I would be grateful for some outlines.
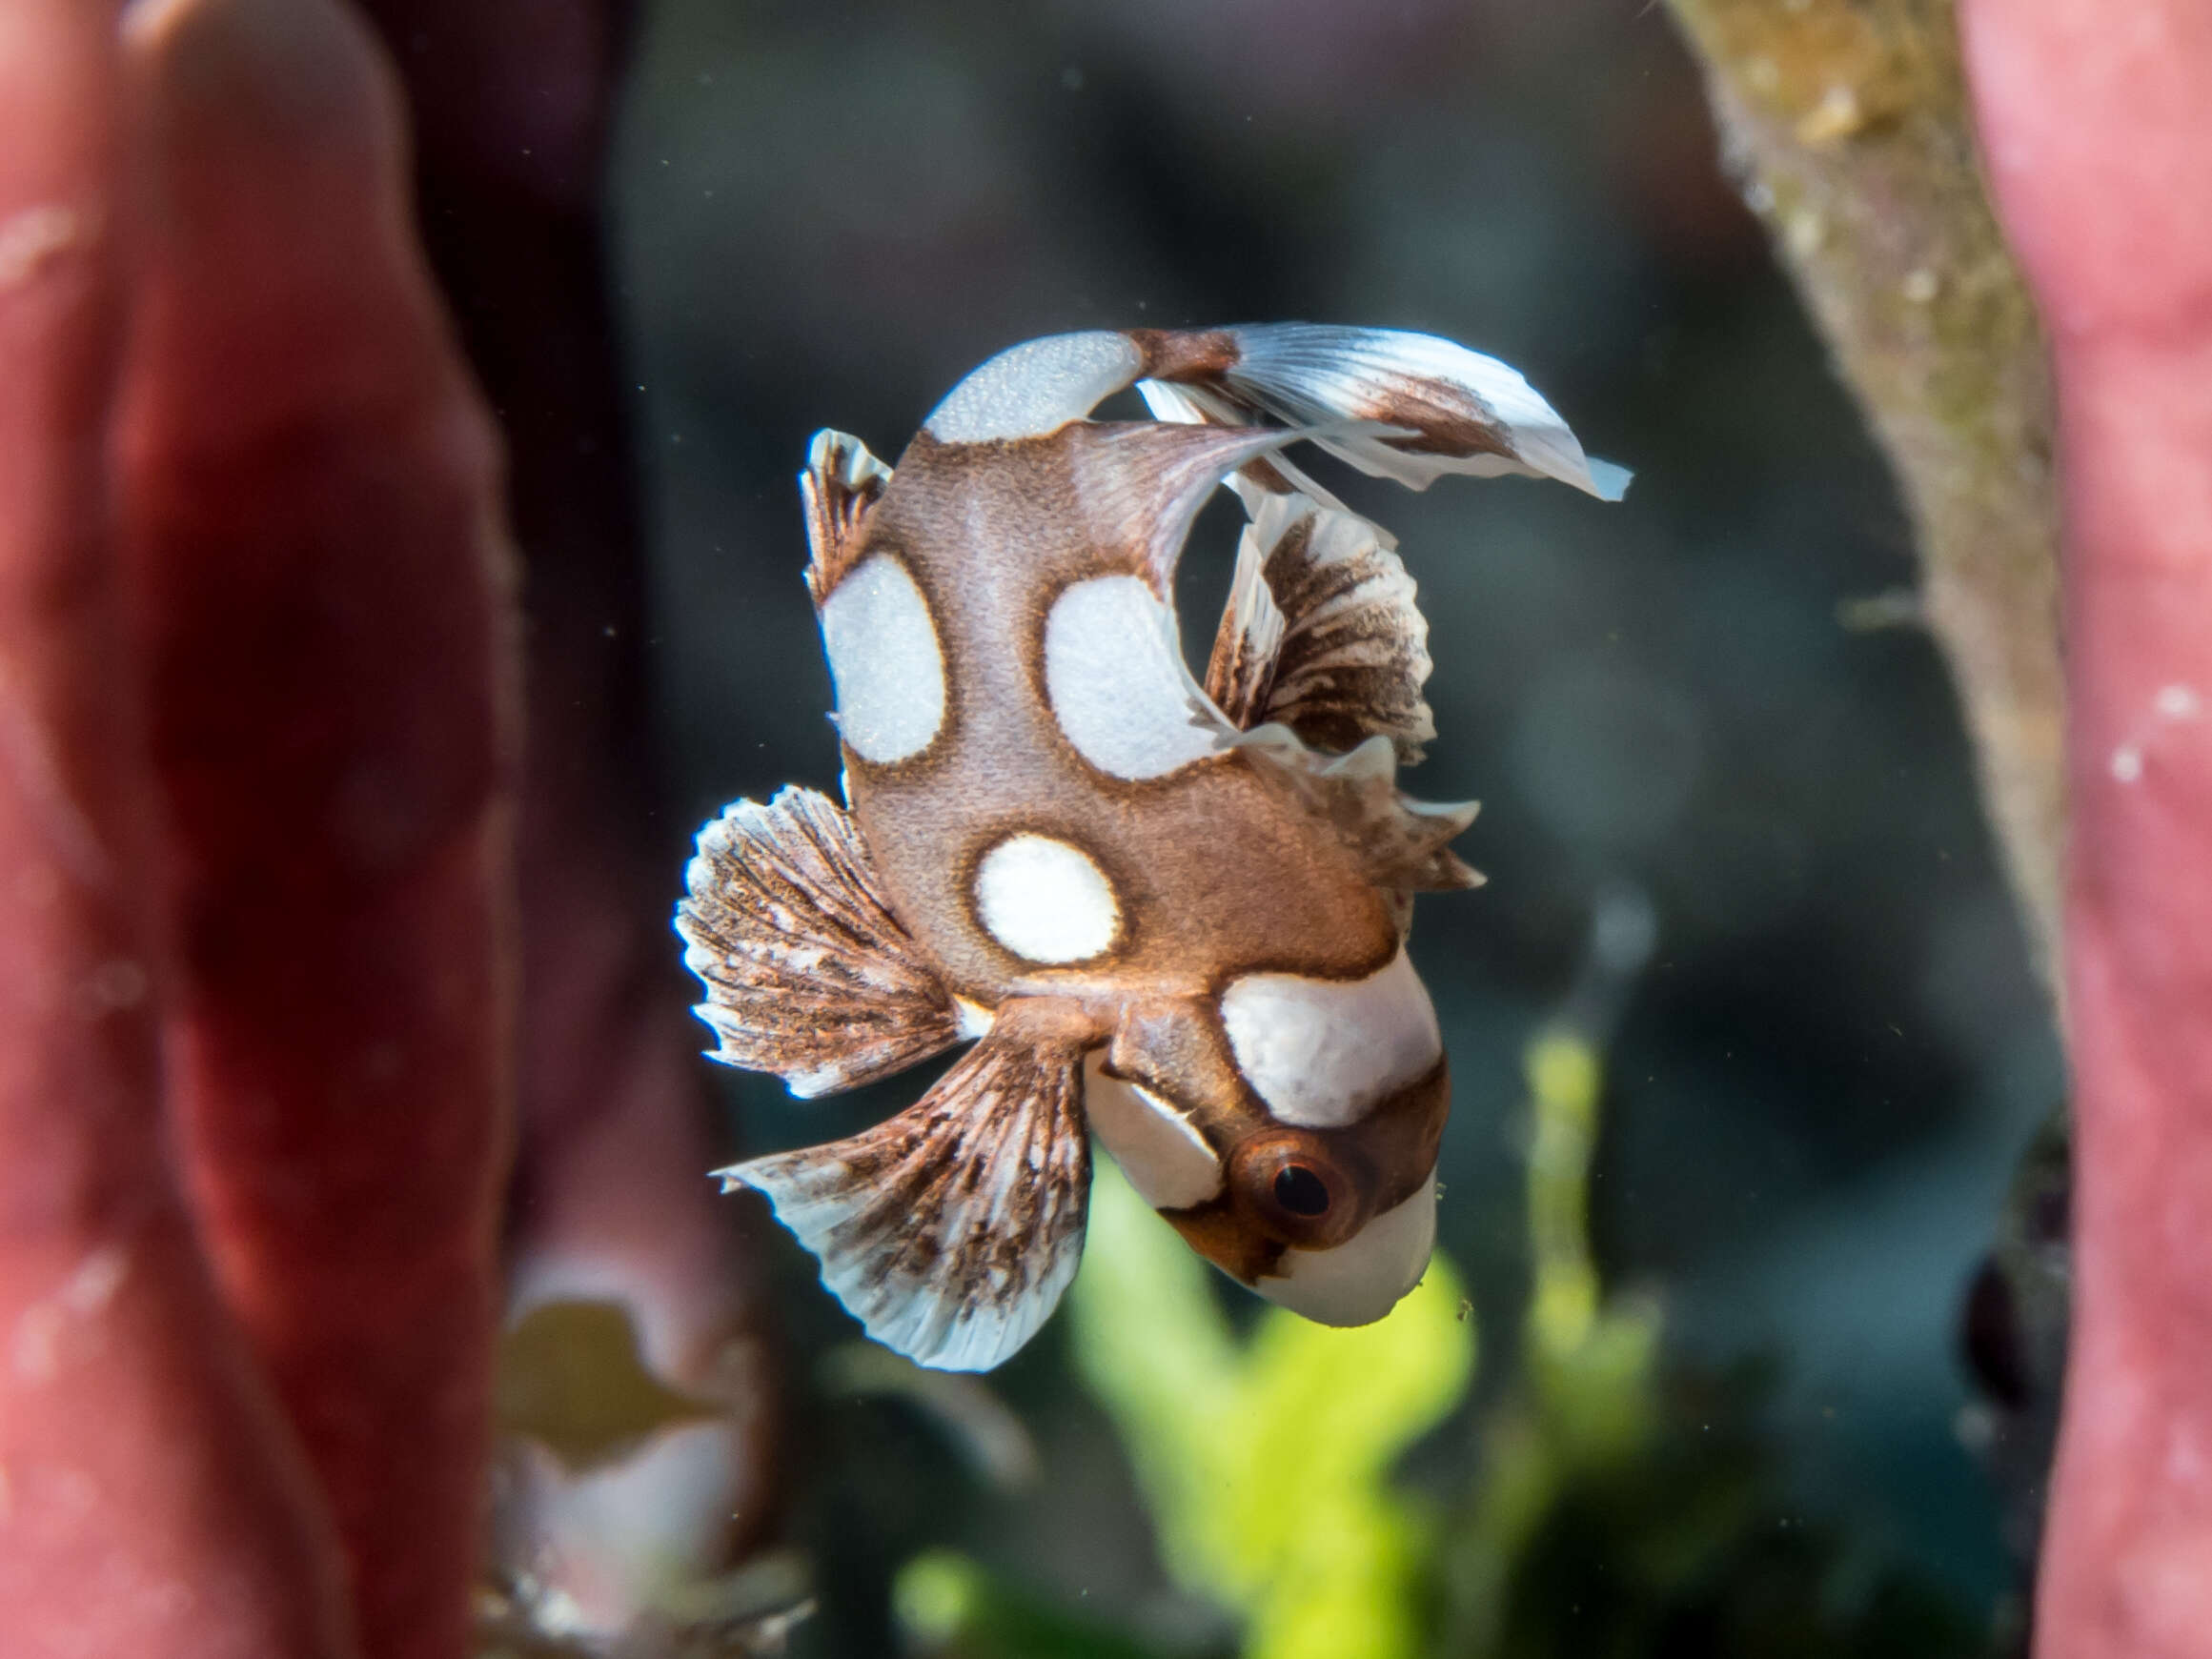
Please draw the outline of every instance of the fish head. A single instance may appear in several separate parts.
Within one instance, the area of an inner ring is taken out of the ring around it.
[[[1401,955],[1377,974],[1357,981],[1319,981],[1289,976],[1248,976],[1214,1002],[1187,1000],[1133,1007],[1094,1070],[1086,1103],[1091,1128],[1137,1188],[1201,1255],[1271,1302],[1325,1325],[1356,1326],[1381,1318],[1420,1280],[1434,1243],[1436,1152],[1449,1104],[1449,1075],[1427,996]]]

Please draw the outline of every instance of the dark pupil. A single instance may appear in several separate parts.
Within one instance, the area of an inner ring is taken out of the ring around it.
[[[1304,1217],[1316,1217],[1326,1213],[1329,1204],[1329,1196],[1325,1183],[1309,1168],[1297,1164],[1289,1164],[1282,1168],[1274,1179],[1274,1195],[1277,1203],[1288,1212]]]

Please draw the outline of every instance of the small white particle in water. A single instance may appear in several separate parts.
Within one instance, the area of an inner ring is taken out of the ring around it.
[[[1936,272],[1926,267],[1920,267],[1910,273],[1902,282],[1903,297],[1915,304],[1927,304],[1937,296],[1939,285]]]
[[[2137,745],[2129,744],[2117,749],[2111,757],[2110,768],[2113,778],[2123,783],[2132,783],[2139,780],[2142,774],[2142,753]]]
[[[2157,695],[2154,705],[2160,715],[2169,719],[2187,719],[2197,718],[2202,711],[2202,699],[2197,692],[2188,685],[2177,683],[2162,688]]]

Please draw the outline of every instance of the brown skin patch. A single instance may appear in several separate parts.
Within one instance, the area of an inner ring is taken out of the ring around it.
[[[1144,355],[1144,376],[1169,382],[1214,382],[1241,360],[1241,353],[1232,334],[1224,330],[1193,331],[1168,331],[1140,329],[1124,332]]]

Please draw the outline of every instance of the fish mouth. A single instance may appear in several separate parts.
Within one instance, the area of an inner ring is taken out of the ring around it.
[[[1334,1326],[1356,1326],[1379,1321],[1420,1282],[1434,1245],[1437,1204],[1432,1170],[1404,1202],[1376,1217],[1346,1243],[1326,1249],[1285,1248],[1274,1272],[1258,1278],[1253,1286],[1261,1296],[1311,1321]]]

